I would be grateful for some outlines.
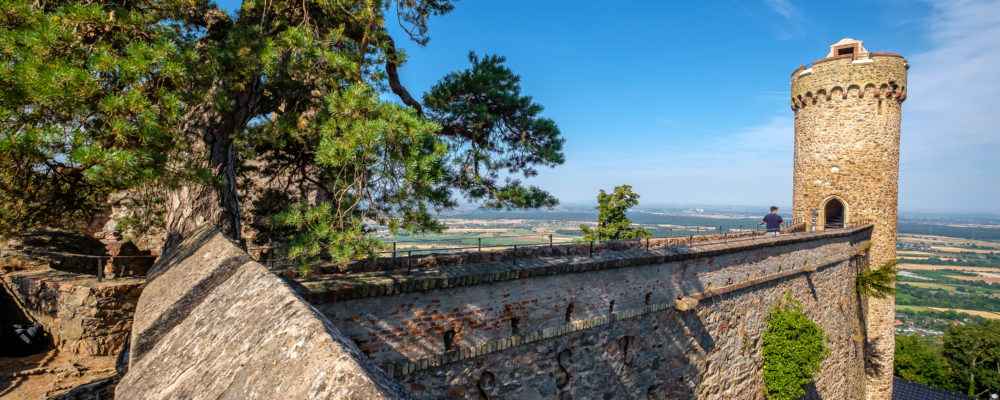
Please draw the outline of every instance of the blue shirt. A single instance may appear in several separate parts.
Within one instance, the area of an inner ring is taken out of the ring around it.
[[[780,231],[780,225],[783,221],[782,217],[779,215],[771,213],[773,214],[768,214],[764,216],[763,221],[766,222],[766,228],[767,232],[776,232]]]

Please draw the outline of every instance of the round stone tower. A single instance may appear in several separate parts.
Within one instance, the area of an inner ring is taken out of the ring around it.
[[[869,264],[875,268],[896,258],[898,181],[901,105],[906,98],[908,61],[896,54],[867,51],[859,40],[843,39],[831,46],[827,57],[795,70],[791,78],[791,108],[795,112],[794,127],[793,219],[806,222],[810,229],[829,229],[864,223],[874,224]],[[867,330],[866,352],[876,355],[874,369],[869,371],[866,393],[868,399],[890,399],[892,385],[894,297],[883,299],[868,299],[865,321]]]

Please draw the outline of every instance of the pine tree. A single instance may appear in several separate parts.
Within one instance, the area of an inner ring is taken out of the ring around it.
[[[245,1],[234,17],[207,1],[153,0],[92,2],[0,0],[0,84],[6,88],[0,98],[0,234],[39,225],[62,225],[84,220],[115,205],[123,205],[148,227],[161,227],[169,233],[168,247],[205,221],[218,225],[237,238],[249,232],[257,242],[287,243],[290,253],[307,260],[326,254],[337,261],[374,255],[381,244],[369,235],[375,224],[415,232],[441,230],[430,211],[454,205],[457,193],[489,205],[520,208],[554,205],[556,200],[542,190],[511,181],[498,183],[500,173],[535,174],[535,167],[562,164],[562,139],[552,121],[536,116],[542,109],[520,93],[517,77],[496,56],[474,59],[472,68],[445,78],[435,89],[461,92],[465,100],[425,96],[426,108],[401,83],[398,71],[406,58],[386,29],[387,18],[394,17],[416,45],[428,43],[427,18],[448,13],[454,7],[450,0],[318,0],[302,2]],[[503,107],[484,110],[475,99],[495,100]],[[472,155],[478,168],[467,169],[458,161]],[[403,104],[383,99],[384,91],[394,93]],[[447,89],[454,81],[462,81],[463,88]]]
[[[599,210],[597,228],[593,229],[583,224],[579,226],[584,235],[584,241],[614,240],[650,237],[653,235],[649,231],[641,227],[632,227],[632,221],[625,215],[628,209],[638,204],[639,195],[632,192],[630,185],[622,185],[614,188],[613,193],[608,194],[602,189],[597,197],[598,205],[594,208]]]

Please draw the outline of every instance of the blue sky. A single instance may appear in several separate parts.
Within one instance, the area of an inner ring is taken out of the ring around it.
[[[1000,1],[851,1],[794,3],[787,0],[725,0],[694,2],[638,1],[514,1],[462,0],[452,13],[432,19],[427,47],[407,41],[397,28],[397,43],[411,58],[401,71],[402,82],[413,92],[422,93],[446,73],[468,66],[467,52],[501,54],[521,77],[523,90],[546,108],[543,115],[556,121],[566,139],[566,164],[545,171],[529,181],[551,191],[566,204],[593,203],[599,189],[628,183],[642,196],[640,205],[791,205],[793,116],[788,99],[790,73],[797,67],[825,57],[830,45],[845,36],[863,40],[867,50],[900,53],[910,61],[909,96],[903,106],[900,184],[900,211],[1000,212],[1000,104]],[[239,3],[231,0],[220,3],[231,11]]]

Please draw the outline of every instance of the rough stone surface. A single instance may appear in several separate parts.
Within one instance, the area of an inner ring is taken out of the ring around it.
[[[872,53],[830,57],[814,62],[811,68],[801,67],[791,74],[791,106],[795,113],[795,146],[793,192],[794,219],[807,221],[812,218],[811,208],[819,213],[816,226],[820,229],[824,227],[826,202],[836,199],[845,204],[846,223],[873,223],[874,227],[870,257],[873,268],[896,258],[899,155],[901,106],[907,95],[907,78],[908,62],[898,55],[887,53]],[[881,362],[874,365],[872,378],[868,384],[868,399],[889,399],[892,385],[894,297],[883,299],[871,299],[867,307],[868,339],[870,348],[880,355]]]
[[[211,291],[215,287],[231,277],[239,267],[249,262],[251,258],[226,236],[214,228],[206,227],[195,232],[172,252],[161,257],[157,261],[147,275],[146,295],[141,297],[137,305],[130,356],[131,363],[141,359],[150,348],[154,346],[161,336],[167,333],[186,318],[190,313]]]
[[[371,364],[351,342],[340,334],[333,325],[300,297],[281,279],[256,262],[245,261],[235,266],[229,265],[236,260],[249,259],[237,247],[214,228],[199,231],[156,264],[150,274],[152,278],[142,296],[132,343],[145,343],[142,351],[130,358],[130,369],[116,388],[116,397],[126,399],[207,399],[348,398],[365,399],[410,397],[387,374]]]
[[[105,276],[113,277],[126,276],[145,276],[153,265],[156,257],[149,251],[142,251],[133,242],[126,242],[117,244],[116,251],[112,253],[113,256],[105,266]]]
[[[328,277],[322,282],[303,282],[303,288],[342,332],[351,338],[370,359],[395,376],[419,398],[433,398],[763,398],[760,350],[767,312],[788,293],[804,303],[808,315],[826,329],[832,351],[811,391],[822,398],[861,399],[865,380],[862,352],[863,311],[853,282],[859,266],[858,245],[871,237],[871,227],[760,238],[748,241],[608,252],[590,257],[570,257],[435,268],[408,275],[379,272]],[[340,301],[315,291],[362,292]],[[692,304],[686,313],[675,309],[677,298]]]
[[[42,325],[60,352],[93,356],[118,354],[132,325],[132,316],[144,284],[143,280],[134,278],[98,281],[95,277],[48,269],[35,269],[4,274],[0,274],[0,282],[23,312]]]

